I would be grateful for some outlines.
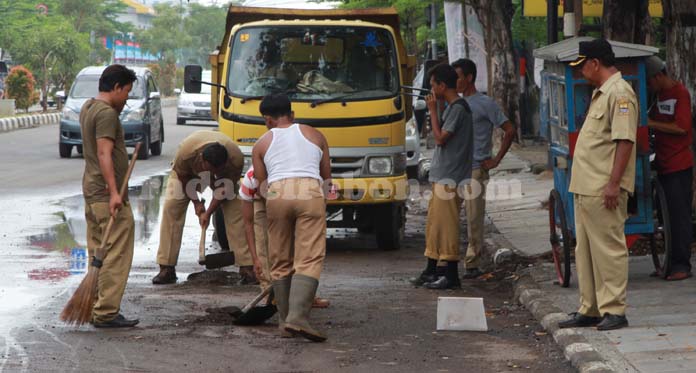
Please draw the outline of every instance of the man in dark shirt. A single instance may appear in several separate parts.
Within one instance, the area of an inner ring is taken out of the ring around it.
[[[425,255],[427,259],[426,269],[420,275],[411,281],[414,285],[423,285],[432,289],[445,289],[461,287],[458,274],[460,224],[459,216],[463,199],[465,195],[464,188],[471,178],[473,154],[473,130],[471,110],[465,100],[459,97],[456,90],[458,76],[454,68],[446,64],[441,64],[432,68],[428,73],[433,93],[425,98],[431,115],[432,132],[437,145],[432,159],[429,180],[432,184],[432,197],[429,204],[426,227],[426,244]],[[443,113],[442,120],[438,119],[437,99],[445,101],[448,105]],[[445,276],[437,277],[436,266],[438,261],[446,262]]]
[[[649,127],[655,131],[655,163],[658,174],[658,179],[665,192],[671,228],[672,256],[666,266],[667,271],[665,279],[669,281],[681,280],[691,277],[691,258],[692,227],[691,211],[693,167],[692,140],[692,125],[691,100],[689,92],[681,83],[671,78],[667,73],[663,63],[658,57],[652,56],[646,60],[647,83],[651,91],[657,94],[657,98],[649,113]]]

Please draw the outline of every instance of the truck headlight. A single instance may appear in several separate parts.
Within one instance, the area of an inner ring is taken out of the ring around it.
[[[393,167],[393,162],[391,157],[387,156],[381,157],[373,157],[369,159],[368,164],[368,173],[376,175],[388,175],[392,173]]]
[[[416,136],[418,131],[416,123],[414,118],[411,118],[410,120],[406,122],[406,137],[414,137]]]
[[[143,116],[144,116],[145,110],[144,108],[140,108],[133,110],[123,114],[122,116],[122,120],[125,121],[138,121],[142,120]]]
[[[79,113],[74,111],[70,108],[65,107],[62,112],[63,118],[64,120],[75,121],[79,121]]]

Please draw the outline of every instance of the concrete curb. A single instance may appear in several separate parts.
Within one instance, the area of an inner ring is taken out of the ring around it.
[[[0,118],[0,133],[12,131],[17,129],[38,127],[38,126],[57,123],[60,121],[61,113],[48,113],[44,114],[26,115],[24,116]]]
[[[58,123],[61,117],[61,113],[48,113],[44,114],[25,115],[14,117],[8,117],[0,118],[0,133],[8,132],[19,129],[37,127],[43,125]],[[177,100],[176,96],[171,98],[162,98],[161,103],[162,107],[173,107],[177,105]]]
[[[552,335],[557,344],[564,350],[565,357],[571,362],[572,366],[582,373],[612,373],[617,372],[608,361],[603,358],[592,346],[585,337],[573,329],[559,329],[557,325],[559,321],[567,319],[568,315],[555,305],[540,288],[534,279],[528,267],[518,272],[519,278],[514,285],[514,297],[529,310],[547,332]]]

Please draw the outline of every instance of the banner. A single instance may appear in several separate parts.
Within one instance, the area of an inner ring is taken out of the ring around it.
[[[523,15],[527,17],[546,17],[547,11],[547,0],[523,0]],[[603,0],[583,0],[583,17],[602,17],[603,9]],[[663,16],[662,0],[649,0],[649,13],[651,17],[658,18],[664,17]],[[572,0],[559,0],[558,13],[558,17],[563,17],[564,11],[564,1],[574,1]]]
[[[460,58],[469,58],[476,64],[477,70],[477,75],[475,84],[478,90],[484,92],[488,92],[488,71],[486,63],[486,53],[482,27],[474,11],[470,6],[466,6],[466,30],[464,23],[464,14],[462,11],[462,3],[446,1],[444,3],[447,43],[449,60],[450,64]],[[469,48],[469,54],[467,57],[466,48],[467,41]]]

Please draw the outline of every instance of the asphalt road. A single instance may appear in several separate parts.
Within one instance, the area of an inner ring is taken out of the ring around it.
[[[210,272],[201,280],[187,280],[187,276],[202,269],[197,263],[197,250],[200,231],[193,212],[189,209],[177,271],[180,280],[176,285],[154,286],[150,280],[158,271],[155,261],[158,246],[164,177],[179,140],[200,127],[175,125],[173,107],[164,110],[166,140],[162,156],[138,162],[129,194],[135,220],[135,256],[121,310],[126,316],[141,318],[139,327],[123,330],[99,330],[89,326],[77,328],[62,324],[56,317],[84,275],[86,269],[84,208],[80,188],[83,163],[81,158],[59,159],[57,145],[58,125],[0,134],[0,288],[0,372],[316,372],[572,372],[561,351],[526,310],[511,302],[513,274],[504,268],[481,280],[466,281],[461,290],[438,292],[410,286],[407,279],[422,270],[426,205],[420,201],[409,201],[405,247],[395,251],[378,251],[372,235],[362,235],[352,230],[328,230],[326,262],[318,292],[332,303],[329,308],[312,312],[312,321],[329,335],[329,341],[320,345],[297,339],[279,339],[275,319],[260,327],[237,327],[223,307],[244,305],[260,290],[256,286],[238,285],[236,267]],[[489,332],[438,332],[435,327],[437,303],[440,296],[483,297]]]
[[[57,123],[34,128],[18,130],[0,135],[0,174],[2,178],[0,185],[0,195],[42,195],[48,193],[66,195],[79,193],[84,165],[83,159],[73,148],[72,159],[63,159],[59,157],[58,148],[59,127]],[[186,125],[176,125],[176,107],[167,107],[162,109],[164,113],[165,141],[161,156],[152,156],[147,160],[139,160],[133,173],[133,180],[143,179],[148,176],[166,172],[178,146],[182,139],[197,129],[210,129],[214,122],[192,122]]]

